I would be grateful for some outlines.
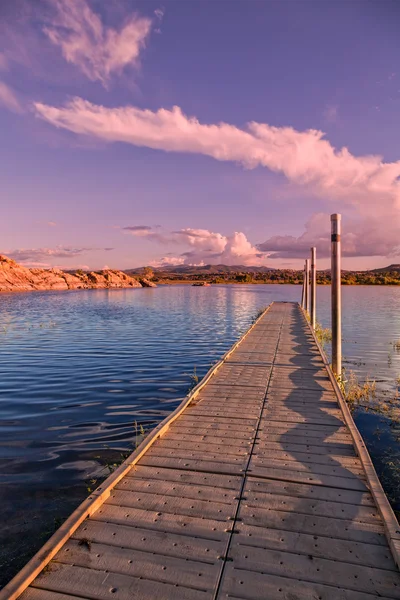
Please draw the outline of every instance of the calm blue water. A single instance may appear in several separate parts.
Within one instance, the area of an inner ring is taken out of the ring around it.
[[[161,286],[155,289],[69,291],[0,295],[0,474],[3,526],[0,538],[0,564],[7,579],[54,528],[86,495],[89,480],[105,473],[104,462],[117,460],[120,452],[132,451],[135,441],[135,432],[141,423],[147,431],[174,409],[188,390],[194,369],[200,378],[247,328],[257,311],[274,300],[300,300],[300,286],[278,285],[202,286]],[[400,373],[400,355],[390,343],[400,339],[400,287],[344,287],[343,292],[343,324],[345,367],[354,369],[362,377],[369,375],[382,381],[381,386],[393,393],[397,387],[395,381]],[[397,432],[384,418],[358,412],[356,417],[383,481],[396,508],[400,508],[400,486],[387,464],[388,455],[399,466]],[[329,327],[330,287],[319,287],[318,292],[318,319]],[[26,548],[16,547],[13,533],[25,531]]]

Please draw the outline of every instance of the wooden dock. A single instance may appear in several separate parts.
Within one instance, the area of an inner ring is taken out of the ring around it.
[[[74,599],[107,600],[207,600],[227,598],[254,600],[360,600],[374,597],[400,599],[399,547],[400,535],[398,524],[380,485],[364,445],[301,308],[295,303],[273,303],[253,326],[171,416],[159,425],[135,452],[68,520],[0,595],[0,600],[70,600]]]

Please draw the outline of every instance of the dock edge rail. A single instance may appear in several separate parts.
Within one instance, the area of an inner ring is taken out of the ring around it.
[[[89,517],[94,514],[107,499],[115,486],[127,474],[154,443],[159,438],[166,433],[170,425],[180,416],[219,369],[270,309],[274,302],[271,302],[262,312],[246,331],[233,345],[209,370],[204,377],[185,397],[176,409],[155,427],[130,456],[98,487],[91,493],[89,497],[80,504],[60,527],[28,562],[10,581],[0,592],[0,600],[14,600],[18,598],[42,571],[82,523]]]
[[[317,338],[304,310],[299,304],[302,313],[320,353],[337,398],[341,410],[346,424],[349,430],[357,453],[362,465],[367,481],[369,489],[374,499],[383,522],[386,536],[395,562],[400,571],[400,526],[381,484],[364,441],[354,421],[348,405],[344,397],[324,351]]]

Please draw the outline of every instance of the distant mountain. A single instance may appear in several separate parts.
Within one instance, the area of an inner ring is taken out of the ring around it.
[[[368,271],[372,273],[376,273],[395,272],[400,273],[400,264],[392,264],[392,265],[385,267],[372,270]]]
[[[188,275],[195,274],[212,274],[235,273],[267,273],[277,270],[273,268],[264,266],[250,266],[238,265],[230,266],[221,264],[217,265],[213,265],[208,265],[199,266],[181,265],[172,265],[163,267],[153,268],[154,272],[172,273]],[[124,271],[128,274],[140,274],[143,270],[144,266],[140,268],[130,269]]]

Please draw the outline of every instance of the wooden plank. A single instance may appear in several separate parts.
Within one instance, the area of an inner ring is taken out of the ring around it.
[[[244,504],[249,507],[255,507],[287,512],[321,516],[323,517],[328,515],[333,518],[381,524],[380,517],[375,507],[350,504],[305,498],[293,497],[289,495],[279,495],[249,490],[245,492],[245,499]]]
[[[252,442],[249,438],[241,439],[243,438],[237,439],[233,434],[230,436],[218,434],[219,435],[214,434],[178,433],[172,431],[166,434],[162,437],[163,441],[173,441],[199,443],[203,442],[205,443],[219,445],[223,444],[226,447],[230,448],[247,449]],[[199,430],[190,430],[193,432]]]
[[[241,519],[247,524],[265,528],[283,529],[285,530],[322,536],[371,544],[387,545],[382,523],[375,524],[369,523],[362,523],[358,521],[340,519],[336,519],[331,517],[321,517],[314,515],[306,515],[299,512],[288,512],[264,509],[257,507],[251,507],[241,504],[239,514]]]
[[[73,596],[65,594],[61,594],[53,591],[51,592],[44,590],[32,588],[28,588],[22,596],[23,600],[76,600],[77,596]],[[85,600],[89,600],[87,597],[79,596],[79,598]]]
[[[238,409],[234,407],[230,408],[221,406],[220,408],[211,406],[203,405],[198,406],[194,407],[189,411],[188,409],[188,415],[193,417],[197,417],[200,419],[204,417],[208,417],[223,418],[223,419],[230,418],[238,420],[241,420],[241,416],[238,412]],[[258,410],[252,410],[246,411],[246,415],[248,418],[252,418],[256,421],[260,413],[260,409]]]
[[[243,468],[247,462],[247,453],[240,455],[222,454],[219,452],[210,452],[203,450],[197,451],[186,449],[179,449],[164,447],[166,446],[160,444],[151,449],[148,453],[148,457],[170,457],[203,461],[211,461],[223,464],[229,464],[235,466],[238,468]]]
[[[209,540],[228,540],[228,527],[226,521],[205,518],[193,517],[186,515],[179,515],[156,511],[152,511],[130,507],[127,511],[126,507],[106,503],[95,514],[92,519],[98,521],[105,522],[161,532],[170,534],[177,534]],[[85,531],[83,526],[82,530]]]
[[[176,469],[192,470],[197,472],[214,473],[219,473],[229,475],[237,475],[238,471],[237,465],[233,464],[213,461],[208,461],[204,460],[200,461],[191,459],[182,458],[151,456],[146,454],[141,460],[141,464],[148,466],[169,468]],[[243,472],[244,472],[244,468],[238,470]]]
[[[299,397],[303,400],[312,399],[316,400],[323,399],[329,399],[333,400],[337,404],[338,404],[336,395],[333,390],[334,389],[304,390],[300,388],[295,388],[291,390],[288,390],[277,388],[270,386],[268,390],[268,397],[277,398],[295,398]]]
[[[347,465],[343,467],[337,464],[328,465],[320,464],[317,462],[303,462],[288,460],[282,460],[271,458],[256,454],[252,458],[250,464],[250,469],[253,469],[257,467],[269,467],[282,469],[282,471],[295,469],[299,472],[316,475],[326,475],[332,477],[348,478],[352,480],[363,480],[365,476],[360,463],[358,462],[354,465]]]
[[[353,504],[359,506],[376,506],[369,491],[356,491],[330,487],[319,486],[306,483],[296,483],[285,481],[262,479],[254,478],[249,475],[246,479],[246,484],[245,489],[267,493],[272,493],[279,496],[284,495],[334,502]]]
[[[238,426],[239,429],[241,429],[237,422],[237,418],[227,417],[226,418],[220,417],[211,416],[203,415],[203,423],[198,423],[199,420],[195,418],[191,414],[187,413],[178,420],[188,426],[193,426],[193,424],[197,422],[199,426],[204,428],[207,427],[226,425],[228,426],[233,425]],[[242,420],[242,425],[248,425],[255,429],[257,423],[257,419],[248,418],[244,417]]]
[[[216,373],[213,377],[212,380],[213,385],[224,385],[229,384],[230,386],[239,385],[242,387],[266,387],[268,383],[271,369],[269,367],[249,365],[237,365],[225,363]]]
[[[74,595],[80,598],[87,597],[93,600],[108,600],[112,598],[116,600],[131,600],[135,598],[142,600],[169,600],[173,598],[179,600],[204,600],[207,596],[205,590],[189,588],[172,584],[155,582],[148,579],[141,579],[113,573],[59,563],[52,563],[47,570],[35,581],[34,586],[54,592]]]
[[[145,466],[140,463],[126,476],[129,477],[141,478],[147,480],[159,480],[167,482],[177,482],[185,484],[190,484],[196,486],[218,487],[222,489],[228,489],[235,490],[240,489],[242,482],[242,477],[209,473],[208,474],[200,473],[188,470],[175,470],[168,468],[151,467]]]
[[[307,452],[294,451],[288,452],[286,446],[283,448],[273,450],[270,448],[266,448],[260,444],[253,455],[269,461],[269,459],[295,462],[299,461],[305,465],[309,463],[318,464],[335,467],[339,465],[340,466],[347,469],[348,466],[352,466],[357,467],[363,477],[362,465],[359,460],[353,456],[342,456],[338,453],[326,454],[311,454]]]
[[[235,426],[219,426],[216,424],[203,428],[199,426],[195,428],[194,423],[192,427],[183,425],[182,426],[174,425],[166,435],[170,435],[175,437],[184,439],[185,436],[194,439],[198,437],[211,440],[216,439],[226,440],[227,445],[235,441],[239,443],[248,444],[249,442],[249,437],[248,432],[243,431],[244,427],[240,427],[240,423]],[[252,435],[256,432],[254,427],[246,427]]]
[[[324,439],[328,442],[335,440],[351,440],[351,437],[348,432],[347,428],[342,425],[338,427],[336,426],[328,426],[317,423],[295,423],[289,422],[282,424],[280,424],[274,421],[270,423],[266,420],[263,420],[260,424],[259,431],[259,435],[278,434],[282,436],[286,439],[286,435],[304,437],[304,436]]]
[[[215,385],[210,383],[196,396],[200,399],[206,397],[235,398],[233,397],[241,398],[245,397],[251,399],[258,400],[263,400],[265,396],[265,391],[264,386],[251,388],[244,386],[237,385],[233,387],[229,385]]]
[[[241,523],[237,533],[233,538],[234,544],[263,548],[274,550],[300,553],[310,557],[319,557],[334,560],[338,559],[349,564],[358,564],[385,569],[399,574],[388,547],[383,545],[369,544],[317,535],[270,528],[264,528]]]
[[[323,444],[319,445],[303,443],[296,437],[297,442],[289,443],[285,440],[281,441],[281,436],[275,436],[276,441],[269,441],[270,437],[261,438],[257,437],[255,444],[257,452],[259,447],[262,452],[278,450],[283,450],[289,453],[305,452],[313,455],[326,456],[336,455],[354,457],[356,456],[353,446],[350,444],[339,444],[335,445],[329,444]]]
[[[235,568],[263,573],[332,586],[336,587],[339,581],[340,586],[350,590],[360,591],[377,596],[398,597],[398,574],[393,572],[369,566],[367,567],[344,562],[339,559],[333,560],[317,557],[312,557],[292,552],[284,552],[239,545],[235,544],[231,549],[229,555],[234,561]]]
[[[236,507],[232,505],[221,502],[182,498],[183,497],[166,496],[143,492],[138,493],[116,489],[111,494],[108,503],[129,508],[140,508],[144,510],[157,511],[176,515],[176,514],[225,521],[234,516]]]
[[[126,476],[115,488],[124,491],[146,492],[164,496],[173,496],[188,499],[196,499],[208,501],[215,501],[230,504],[234,503],[237,496],[237,491],[233,489],[229,490],[215,486],[204,486],[206,485],[197,486],[192,483],[186,484],[162,480],[140,479],[134,476],[130,477]]]
[[[265,352],[247,352],[243,351],[238,351],[232,354],[229,358],[227,362],[230,363],[258,364],[262,364],[270,367],[275,357],[275,351]]]
[[[85,548],[93,551],[91,544],[95,543],[103,544],[145,552],[151,556],[152,553],[161,553],[167,556],[182,558],[211,563],[215,561],[224,551],[227,540],[211,540],[192,536],[170,533],[133,526],[123,525],[90,519],[85,524],[85,530],[79,528],[72,538],[79,541]]]
[[[343,420],[341,412],[338,406],[331,402],[329,404],[325,404],[322,402],[304,402],[302,403],[297,400],[293,399],[291,405],[289,400],[276,402],[268,398],[263,412],[266,415],[273,415],[278,414],[280,417],[296,415],[307,418],[310,423],[318,419],[326,420],[325,417],[334,417],[334,424],[339,421],[339,426],[343,424]]]
[[[219,598],[237,598],[249,600],[281,599],[286,600],[372,600],[373,596],[369,596],[362,592],[347,590],[342,587],[327,586],[302,580],[294,579],[268,574],[254,572],[235,568],[230,562],[225,568],[224,576]]]
[[[240,406],[245,407],[246,411],[251,411],[256,408],[259,414],[260,407],[264,404],[264,398],[256,399],[254,397],[250,397],[245,394],[241,396],[233,397],[230,396],[226,397],[222,396],[218,397],[214,396],[210,397],[203,397],[193,404],[192,406],[210,406],[221,409],[221,407],[225,407],[230,409],[234,407]]]
[[[365,482],[355,476],[353,478],[347,477],[334,476],[323,474],[319,474],[309,471],[303,471],[292,468],[270,467],[254,464],[248,471],[252,476],[261,478],[274,479],[296,483],[311,483],[314,485],[320,485],[352,490],[359,491],[366,491],[367,489]]]
[[[93,542],[88,542],[83,544],[78,540],[70,540],[57,555],[56,562],[108,573],[126,575],[131,577],[144,579],[181,586],[210,590],[215,586],[222,562],[215,555],[213,561],[200,561],[189,558],[170,556],[156,552],[148,553],[136,548],[133,555],[132,549]]]
[[[218,453],[226,455],[241,456],[248,456],[249,448],[248,444],[244,446],[230,445],[226,444],[226,440],[218,443],[215,443],[212,438],[206,441],[202,440],[200,441],[180,438],[180,440],[176,439],[167,439],[163,437],[162,442],[163,448],[180,449],[191,451],[205,451],[213,453]]]

